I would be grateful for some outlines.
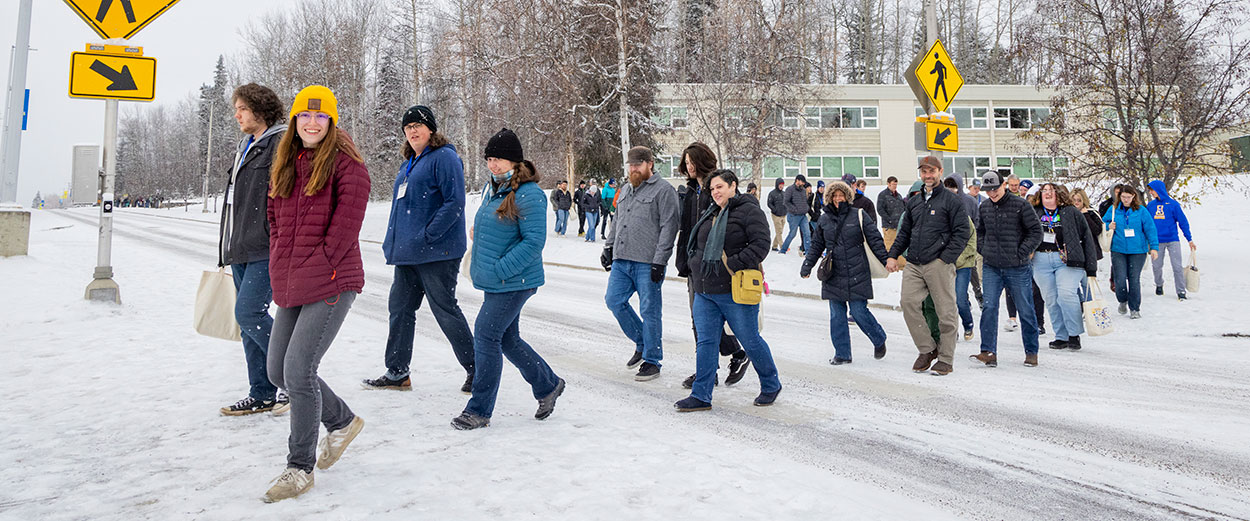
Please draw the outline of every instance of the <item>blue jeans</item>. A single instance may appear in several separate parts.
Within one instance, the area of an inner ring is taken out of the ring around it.
[[[710,403],[719,363],[719,343],[726,322],[737,337],[759,376],[761,392],[775,392],[781,389],[778,373],[768,345],[759,334],[758,305],[745,305],[734,302],[730,293],[718,294],[696,293],[693,311],[693,316],[698,340],[696,350],[696,375],[691,394],[694,398]]]
[[[624,334],[636,344],[635,350],[642,353],[643,361],[659,366],[663,357],[662,346],[662,294],[661,290],[663,279],[658,283],[650,281],[651,264],[618,259],[613,261],[605,296],[605,303],[617,320]],[[640,318],[628,301],[634,293],[638,293]]]
[[[1084,321],[1082,307],[1083,297],[1082,284],[1086,279],[1085,270],[1068,266],[1062,260],[1059,252],[1036,252],[1032,261],[1034,280],[1041,291],[1046,307],[1050,313],[1052,325],[1056,340],[1066,341],[1072,336],[1076,336],[1084,333]]]
[[[810,245],[810,234],[808,224],[809,220],[807,214],[789,214],[786,218],[789,228],[789,232],[781,247],[781,252],[786,252],[789,248],[790,244],[796,233],[800,233],[802,248],[806,252]]]
[[[958,313],[961,320],[964,331],[971,331],[973,328],[973,316],[971,310],[970,300],[968,294],[972,273],[975,268],[970,267],[956,269],[955,289]]]
[[[235,318],[240,327],[250,386],[249,397],[260,400],[273,400],[277,389],[270,380],[267,371],[267,357],[273,322],[273,318],[268,313],[269,304],[272,300],[272,288],[270,283],[268,259],[249,263],[231,264],[231,270],[236,291]]]
[[[474,370],[474,345],[472,333],[460,308],[455,294],[461,258],[413,265],[396,265],[388,302],[389,318],[389,328],[385,356],[388,378],[401,379],[409,375],[412,356],[416,321],[415,315],[423,300],[428,297],[430,308],[441,330],[451,345],[458,362],[471,375]]]
[[[1036,354],[1038,350],[1038,326],[1032,303],[1032,268],[1028,265],[1011,268],[996,268],[985,264],[982,274],[984,305],[980,321],[981,339],[981,351],[997,352],[999,305],[1001,294],[1005,290],[1012,294],[1017,305],[1018,314],[1022,326],[1021,333],[1026,354]]]
[[[482,305],[476,318],[474,333],[475,371],[472,395],[464,411],[487,418],[492,416],[499,387],[502,370],[502,358],[506,357],[520,372],[522,376],[531,386],[534,398],[539,399],[551,393],[558,385],[558,378],[545,360],[532,349],[519,335],[519,319],[521,310],[526,301],[536,293],[536,288],[512,292],[496,293],[485,293]]]
[[[1141,300],[1140,276],[1148,254],[1127,254],[1112,251],[1112,281],[1116,288],[1116,298],[1119,303],[1127,303],[1129,308],[1134,311],[1139,311]]]
[[[586,212],[586,218],[588,226],[585,236],[585,240],[590,241],[595,241],[596,237],[596,225],[599,219],[599,212]]]
[[[867,336],[874,347],[884,344],[887,338],[885,331],[868,308],[866,300],[855,300],[851,301],[829,300],[830,316],[830,333],[835,352],[835,358],[847,360],[852,360],[849,323],[846,319],[849,310],[850,315],[863,333]]]
[[[561,235],[565,235],[567,228],[567,223],[570,211],[557,209],[556,214],[555,232]]]

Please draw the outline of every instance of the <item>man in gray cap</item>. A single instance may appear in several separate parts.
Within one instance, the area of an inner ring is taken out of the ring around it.
[[[679,227],[680,206],[676,191],[668,182],[653,174],[654,158],[649,147],[632,147],[627,154],[629,181],[622,187],[617,203],[616,216],[612,223],[601,258],[603,267],[610,272],[605,298],[606,305],[616,318],[624,334],[635,343],[635,351],[626,365],[631,369],[642,364],[634,378],[638,381],[652,380],[659,376],[662,356],[661,286]],[[629,300],[634,293],[638,293],[641,316],[631,307]]]
[[[980,321],[981,337],[980,353],[970,357],[991,367],[997,367],[996,356],[999,296],[1005,290],[1014,296],[1015,301],[1026,304],[1017,307],[1023,327],[1021,333],[1026,355],[1025,366],[1037,366],[1039,328],[1033,306],[1029,305],[1032,297],[1032,272],[1030,257],[1042,240],[1042,228],[1035,211],[1023,198],[1008,195],[1008,188],[998,173],[988,172],[982,177],[982,189],[989,197],[980,207],[980,219],[977,225],[978,251],[983,257],[982,283],[985,297]]]

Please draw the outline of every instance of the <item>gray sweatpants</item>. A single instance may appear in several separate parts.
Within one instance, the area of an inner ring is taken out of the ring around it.
[[[288,467],[312,472],[316,459],[315,452],[319,434],[318,422],[329,431],[345,428],[356,417],[350,409],[317,374],[319,363],[337,334],[357,294],[351,290],[328,299],[292,308],[276,307],[267,360],[268,374],[273,384],[287,391],[291,406],[290,434],[288,441]]]
[[[1155,286],[1158,287],[1163,287],[1163,272],[1164,256],[1170,257],[1174,283],[1178,295],[1186,293],[1186,284],[1183,264],[1181,242],[1175,241],[1173,242],[1159,243],[1159,254],[1156,259],[1152,260],[1152,264]]]

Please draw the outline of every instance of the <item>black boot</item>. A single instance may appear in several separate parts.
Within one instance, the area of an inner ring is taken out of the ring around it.
[[[1073,335],[1068,339],[1067,344],[1067,349],[1075,351],[1081,349],[1081,343],[1079,335]]]

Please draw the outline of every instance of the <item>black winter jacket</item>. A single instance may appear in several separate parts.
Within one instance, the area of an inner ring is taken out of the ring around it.
[[[1042,238],[1041,226],[1036,213],[1024,198],[1007,194],[995,202],[989,199],[982,202],[980,208],[980,220],[977,224],[977,250],[983,257],[984,265],[996,268],[1012,268],[1028,265],[1030,256],[1041,242]]]
[[[577,208],[577,213],[584,215],[585,211],[584,202],[583,197],[584,199],[585,189],[579,188],[573,193],[573,201]]]
[[[875,222],[877,218],[875,207],[871,199],[858,192],[857,191],[852,201],[852,206],[864,210],[867,218]]]
[[[780,217],[784,217],[787,215],[784,203],[784,190],[778,189],[774,189],[769,194],[767,198],[767,204],[772,215]]]
[[[815,223],[819,221],[823,208],[825,204],[823,199],[824,193],[822,192],[814,192],[808,195],[808,200],[809,210],[808,215],[811,222]]]
[[[753,197],[737,195],[728,202],[729,214],[724,245],[724,251],[729,267],[735,271],[745,269],[759,269],[768,253],[771,240],[769,222]],[[690,261],[692,289],[695,293],[722,294],[731,292],[731,275],[725,268],[724,263],[717,263],[714,274],[710,277],[703,273],[703,249],[712,226],[712,219],[706,219],[694,233],[696,247]],[[714,206],[718,215],[721,210],[718,206]]]
[[[783,202],[785,209],[788,215],[806,215],[808,212],[806,189],[803,187],[799,187],[797,182],[785,189]]]
[[[955,195],[939,185],[933,190],[933,195],[926,200],[923,191],[908,199],[897,236],[887,257],[897,258],[907,251],[907,262],[923,264],[939,259],[949,264],[955,264],[971,236],[970,221],[962,202]]]
[[[691,271],[687,257],[687,247],[690,239],[692,228],[702,214],[712,202],[710,189],[705,186],[701,188],[696,180],[689,179],[683,189],[679,190],[680,216],[676,247],[676,264],[679,277],[689,277]]]
[[[863,210],[844,203],[836,209],[831,205],[826,205],[811,240],[811,244],[800,272],[800,276],[808,276],[814,267],[822,261],[821,254],[827,250],[833,259],[832,276],[821,284],[822,299],[844,301],[873,299],[873,288],[869,261],[863,246],[865,239],[879,261],[885,262],[887,253],[883,240],[873,221],[868,215],[864,215],[862,230],[859,215]]]
[[[881,219],[882,227],[889,229],[896,229],[906,207],[902,194],[895,192],[891,192],[888,187],[878,194],[877,203],[877,211]]]
[[[1090,210],[1083,213],[1089,228],[1096,242],[1097,242],[1103,232],[1105,224],[1103,222],[1100,214],[1098,214],[1092,210]],[[1103,252],[1100,246],[1096,250],[1096,259],[1100,261],[1103,257]]]
[[[224,199],[219,230],[219,266],[254,262],[268,259],[270,254],[269,243],[269,228],[267,216],[269,171],[278,142],[287,125],[274,125],[249,147],[236,176],[232,165],[227,177],[228,191],[234,197]],[[240,153],[249,138],[245,136],[239,146]]]
[[[1066,258],[1065,264],[1070,267],[1082,268],[1089,277],[1096,277],[1098,253],[1101,249],[1089,228],[1089,224],[1080,210],[1071,205],[1058,208],[1059,226],[1056,239]],[[1039,206],[1034,208],[1035,214],[1039,219],[1044,211],[1043,207]]]
[[[582,205],[585,213],[599,213],[600,209],[600,200],[601,196],[599,191],[592,191],[588,190],[583,193],[581,198]]]
[[[553,208],[557,210],[567,210],[571,209],[573,202],[572,195],[566,191],[558,189],[554,189],[550,197]]]

